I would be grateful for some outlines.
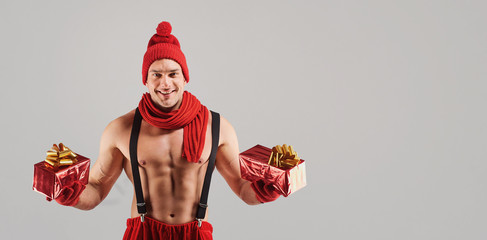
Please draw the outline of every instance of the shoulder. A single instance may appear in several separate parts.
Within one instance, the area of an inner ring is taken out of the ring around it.
[[[220,126],[223,131],[234,131],[234,129],[230,122],[224,117],[220,115]]]
[[[220,133],[225,133],[230,131],[234,131],[233,127],[229,121],[221,114],[219,114],[220,122]],[[213,117],[212,115],[211,122],[213,121]],[[210,122],[209,123],[210,125]]]
[[[130,131],[132,126],[133,120],[135,113],[135,108],[127,113],[111,121],[106,127],[103,134],[103,138],[107,139],[111,139],[115,140],[121,137],[128,131]]]
[[[135,108],[127,113],[113,120],[107,125],[106,130],[117,130],[117,131],[126,129],[131,128],[133,120],[135,113]]]
[[[236,138],[236,133],[231,123],[224,117],[220,114],[220,145],[224,144],[228,144],[230,142],[235,142],[237,137]]]

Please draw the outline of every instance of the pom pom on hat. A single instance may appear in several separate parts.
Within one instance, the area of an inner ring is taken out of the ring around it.
[[[142,70],[142,81],[145,86],[147,79],[147,74],[151,64],[155,61],[161,59],[170,59],[177,62],[180,65],[186,82],[189,82],[189,77],[188,70],[185,57],[183,53],[180,48],[180,45],[178,40],[175,36],[171,34],[172,30],[172,27],[170,23],[166,21],[162,21],[164,22],[159,23],[156,29],[156,34],[153,35],[149,41],[146,52],[144,56]]]
[[[169,22],[164,21],[160,23],[156,29],[157,33],[157,35],[164,36],[169,36],[171,34],[172,28],[172,27]]]

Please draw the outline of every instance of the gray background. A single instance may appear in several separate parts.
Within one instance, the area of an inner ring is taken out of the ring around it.
[[[247,206],[234,195],[219,174],[215,174],[210,196],[210,222],[215,226],[214,239],[487,239],[486,176],[486,92],[487,62],[486,5],[484,1],[300,1],[201,1],[190,3],[151,1],[2,1],[0,7],[1,45],[1,138],[2,162],[0,210],[0,234],[3,239],[122,239],[133,189],[123,174],[105,201],[92,211],[82,211],[50,203],[31,189],[34,163],[41,161],[51,144],[63,142],[76,151],[96,160],[101,132],[110,121],[134,108],[145,90],[141,82],[141,64],[147,43],[161,19],[170,21],[187,57],[191,79],[187,88],[210,108],[223,114],[235,126],[242,151],[256,144],[271,146],[284,143],[293,145],[303,159],[307,160],[308,186],[287,198],[281,198],[273,203],[257,206]]]

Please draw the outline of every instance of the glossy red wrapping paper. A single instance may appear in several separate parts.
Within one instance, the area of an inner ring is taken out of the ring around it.
[[[55,171],[55,169],[51,167],[44,161],[35,164],[34,167],[33,190],[46,195],[48,199],[55,199],[59,195],[61,191],[64,186],[70,186],[76,181],[78,181],[84,185],[88,183],[89,172],[90,166],[90,159],[80,155],[77,155],[77,163],[67,167],[63,167]]]
[[[297,166],[289,169],[283,169],[272,166],[268,164],[269,158],[271,154],[272,150],[261,145],[257,145],[239,154],[240,156],[240,166],[242,178],[252,182],[263,179],[272,183],[277,190],[281,192],[282,195],[286,197],[292,193],[306,186],[306,178],[305,161],[301,160]]]

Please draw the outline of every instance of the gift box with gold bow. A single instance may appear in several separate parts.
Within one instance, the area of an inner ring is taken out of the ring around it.
[[[293,148],[284,144],[283,146],[276,146],[272,149],[266,147],[261,145],[257,145],[241,153],[240,154],[240,168],[242,178],[252,182],[259,180],[263,180],[272,183],[275,188],[284,196],[286,197],[292,193],[306,186],[306,178],[305,161],[299,158]]]
[[[58,147],[55,143],[52,148],[47,151],[46,160],[35,164],[34,167],[33,190],[43,194],[50,200],[55,199],[60,194],[63,187],[68,187],[72,185],[77,181],[85,186],[88,182],[90,163],[90,159],[73,152],[67,147],[60,143]]]

